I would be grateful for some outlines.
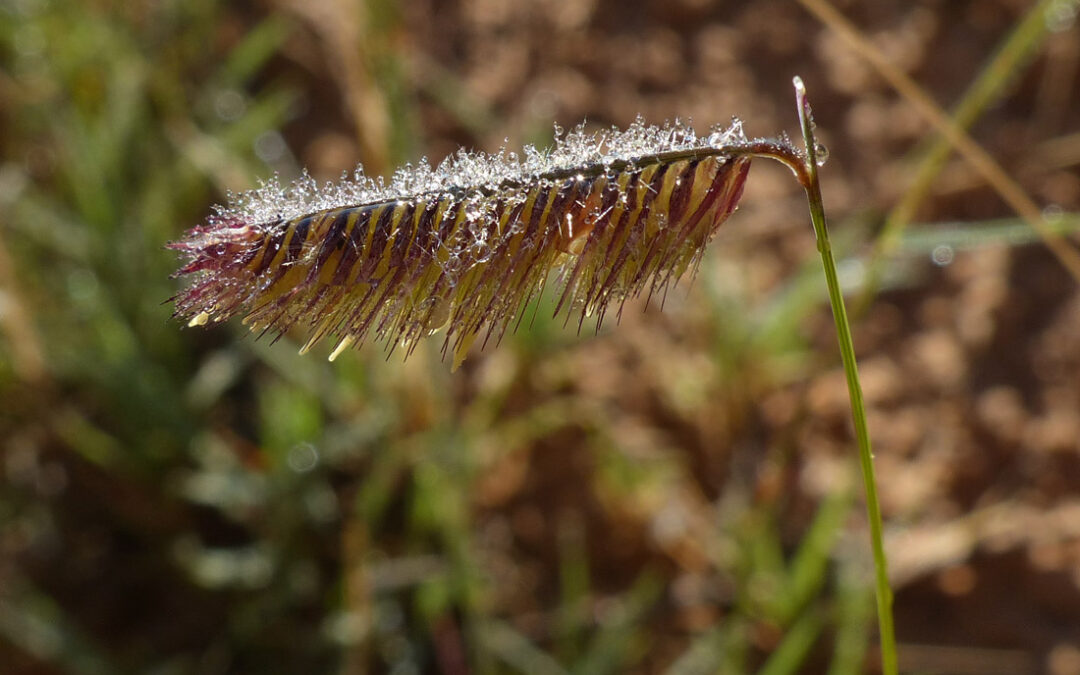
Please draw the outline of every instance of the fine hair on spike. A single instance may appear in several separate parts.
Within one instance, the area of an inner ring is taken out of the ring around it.
[[[231,203],[171,246],[187,259],[175,276],[191,277],[187,287],[174,297],[176,315],[195,325],[223,321],[239,314],[254,332],[281,335],[295,327],[308,333],[303,352],[326,337],[338,340],[330,358],[371,338],[410,353],[419,339],[445,327],[442,349],[457,367],[477,337],[486,345],[516,328],[530,302],[535,302],[550,278],[557,284],[557,313],[576,314],[578,330],[593,315],[598,328],[609,307],[641,294],[660,294],[699,263],[706,243],[737,206],[753,155],[766,146],[771,154],[798,155],[785,141],[746,140],[739,121],[701,137],[680,121],[652,127],[638,118],[628,129],[587,132],[583,124],[565,134],[556,126],[555,147],[542,151],[527,145],[521,154],[502,149],[494,154],[458,152],[433,169],[425,160],[402,168],[388,181],[368,179],[359,168],[351,180],[319,186],[307,175],[286,189],[275,181],[231,199]]]

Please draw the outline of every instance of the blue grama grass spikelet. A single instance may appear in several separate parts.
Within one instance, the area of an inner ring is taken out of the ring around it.
[[[445,327],[443,354],[451,353],[456,368],[476,339],[496,342],[518,325],[528,304],[537,299],[551,276],[560,284],[556,314],[578,312],[578,330],[586,318],[595,315],[598,329],[608,308],[643,293],[661,293],[699,263],[705,244],[737,206],[752,157],[739,122],[701,138],[683,123],[647,126],[640,119],[627,129],[588,134],[581,125],[564,136],[557,128],[555,148],[543,152],[527,146],[522,156],[502,150],[493,155],[460,151],[433,169],[425,162],[399,170],[388,184],[357,172],[353,179],[319,187],[307,176],[286,190],[274,182],[233,199],[203,226],[170,245],[188,259],[176,275],[192,277],[189,285],[174,298],[176,314],[195,326],[241,314],[252,331],[282,334],[296,327],[309,333],[303,352],[328,336],[337,339],[331,360],[345,348],[374,338],[410,353],[418,339]]]

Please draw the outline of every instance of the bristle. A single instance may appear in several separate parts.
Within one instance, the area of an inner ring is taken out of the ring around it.
[[[737,204],[749,166],[749,154],[729,153],[696,137],[688,126],[646,127],[639,122],[628,131],[589,137],[579,128],[546,154],[527,148],[523,162],[513,155],[457,155],[434,171],[424,165],[397,174],[392,182],[396,194],[366,179],[329,188],[329,198],[304,181],[287,193],[272,185],[244,196],[208,226],[195,229],[173,246],[189,259],[177,275],[193,275],[193,281],[175,300],[176,312],[194,326],[243,314],[251,330],[282,334],[297,326],[309,334],[303,352],[333,334],[338,338],[331,360],[352,344],[362,345],[369,337],[411,351],[419,338],[445,327],[443,349],[458,365],[481,332],[484,344],[514,330],[551,275],[560,283],[556,314],[577,315],[578,330],[591,315],[599,326],[609,306],[642,294],[661,293],[699,262],[704,245]],[[734,143],[743,140],[737,127],[722,137]]]

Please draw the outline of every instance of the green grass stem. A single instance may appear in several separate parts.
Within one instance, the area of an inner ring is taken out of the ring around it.
[[[887,564],[883,540],[883,526],[873,467],[873,458],[852,336],[827,229],[818,174],[819,160],[823,165],[825,148],[817,144],[814,133],[814,122],[802,79],[796,76],[794,82],[802,132],[806,149],[802,156],[787,142],[760,140],[723,149],[730,155],[750,155],[770,158],[785,164],[793,171],[806,192],[818,249],[822,259],[852,410],[853,421],[859,452],[860,464],[867,500],[867,507],[875,569],[875,590],[877,599],[882,663],[882,672],[886,675],[897,675],[898,663],[892,612],[892,593],[888,583]]]
[[[875,568],[875,578],[881,648],[882,672],[886,675],[894,675],[898,672],[897,653],[892,612],[892,593],[888,583],[887,562],[883,540],[883,524],[876,487],[870,438],[850,327],[828,235],[818,174],[818,155],[820,151],[814,136],[814,124],[804,84],[797,76],[794,81],[802,131],[806,147],[806,160],[802,171],[797,171],[807,194],[811,216],[828,286],[828,291],[852,408],[852,414],[867,502],[867,509]]]
[[[760,156],[780,161],[793,171],[806,192],[818,249],[822,259],[852,410],[853,421],[859,452],[861,471],[867,498],[867,507],[875,569],[875,590],[877,599],[882,665],[884,675],[897,675],[898,663],[892,612],[892,593],[888,583],[887,562],[883,540],[883,526],[873,467],[873,458],[852,336],[827,229],[818,173],[819,160],[823,165],[825,148],[817,144],[814,133],[814,123],[802,78],[796,77],[794,82],[802,132],[806,148],[803,156],[786,142],[760,141],[724,148],[728,154]]]

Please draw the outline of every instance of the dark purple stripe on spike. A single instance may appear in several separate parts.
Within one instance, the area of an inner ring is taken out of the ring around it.
[[[697,227],[702,218],[716,207],[718,201],[726,191],[724,187],[728,181],[728,173],[731,169],[731,163],[726,162],[718,166],[716,174],[705,196],[694,213],[690,215],[674,240],[673,245],[669,247],[658,264],[661,269],[666,268],[669,264],[672,256],[676,254],[683,243]]]
[[[541,241],[535,241],[535,235],[541,226],[544,219],[545,208],[553,186],[538,186],[535,200],[529,216],[528,225],[511,264],[512,268],[523,269],[527,271],[520,275],[518,280],[509,291],[512,298],[521,288],[521,284],[525,283],[530,277],[527,270],[532,269],[528,259],[536,257],[550,238],[547,232],[541,235]]]
[[[642,200],[642,206],[629,230],[625,241],[621,247],[607,276],[597,291],[598,295],[607,294],[614,286],[614,282],[622,268],[636,248],[636,243],[644,234],[644,229],[653,202],[663,186],[664,177],[671,164],[662,164],[657,169],[649,183],[650,189],[646,190]],[[582,313],[582,322],[585,317]]]
[[[359,279],[365,282],[370,282],[382,258],[388,243],[392,228],[392,224],[396,219],[399,224],[412,215],[412,209],[405,205],[396,205],[391,208],[386,208],[375,223],[370,246],[360,272]]]
[[[305,217],[299,221],[293,230],[289,242],[284,260],[284,264],[288,264],[295,261],[299,258],[310,229],[311,221],[311,217]]]
[[[423,209],[418,219],[415,212],[419,205],[411,204],[407,206],[394,232],[394,241],[390,257],[388,275],[377,281],[382,286],[380,296],[373,307],[385,310],[379,323],[375,329],[380,338],[388,328],[387,323],[394,319],[395,307],[386,306],[393,293],[402,296],[408,291],[397,286],[407,272],[409,262],[414,260],[413,252],[430,236],[430,225],[437,207],[437,202],[423,204]],[[359,321],[357,330],[361,339],[375,319],[379,316],[378,310],[369,311],[364,319],[360,316],[365,310],[365,306],[362,302],[350,318],[350,323]]]
[[[368,224],[372,215],[372,208],[368,207],[362,209],[358,214],[355,222],[346,239],[347,245],[345,245],[332,279],[331,284],[337,286],[344,285],[355,264],[360,260],[365,253],[364,249],[366,241]]]
[[[414,243],[407,257],[408,264],[414,264],[419,259],[432,254],[431,250],[434,238],[434,232],[435,226],[434,221],[442,199],[429,203],[422,214],[417,227]]]
[[[309,273],[305,283],[312,283],[317,279],[321,269],[329,259],[336,251],[344,246],[345,239],[344,234],[350,215],[351,210],[347,209],[334,213],[328,214],[324,218],[334,217],[324,236],[315,261]]]
[[[564,212],[568,205],[572,206],[575,201],[584,181],[580,181],[575,178],[571,178],[564,182],[557,190],[548,216],[549,222],[554,224],[556,228],[561,227],[563,221],[568,212]]]
[[[672,239],[674,227],[683,217],[689,205],[700,160],[694,160],[689,162],[677,177],[672,178],[678,182],[673,188],[669,202],[668,215],[668,221],[672,226],[657,233],[650,245],[640,267],[631,284],[636,293],[645,277],[649,273],[650,265],[657,254],[666,249]]]
[[[622,211],[611,227],[607,249],[597,260],[602,261],[610,259],[623,231],[629,224],[637,206],[640,178],[640,172],[633,172],[630,176],[622,192],[625,196],[625,203]],[[600,276],[603,267],[602,263],[594,268],[594,274],[590,286],[583,299],[585,307],[592,302],[595,295],[599,293],[598,285]],[[567,286],[557,306],[555,316],[561,310],[573,289]],[[567,306],[567,322],[569,318],[569,306]]]
[[[497,271],[502,271],[498,276],[496,288],[503,288],[516,268],[515,263],[520,253],[520,248],[509,264],[505,263],[511,242],[515,238],[510,236],[504,236],[489,265],[484,274],[485,281],[490,275],[493,279]],[[507,219],[506,230],[511,231],[520,219],[525,205],[524,201],[517,204],[511,212]],[[489,316],[496,303],[502,302],[505,294],[495,292],[480,315],[485,318]],[[499,210],[500,215],[505,207],[505,203],[500,201]]]
[[[602,190],[605,190],[596,218],[591,224],[592,228],[570,274],[567,279],[564,289],[556,308],[555,314],[558,314],[568,297],[575,289],[582,270],[591,262],[592,258],[590,254],[609,224],[614,206],[621,193],[616,183],[605,180]]]
[[[282,241],[288,230],[287,224],[283,223],[279,222],[268,226],[265,242],[262,248],[263,254],[258,265],[253,271],[254,276],[259,277],[269,268],[281,247]]]
[[[537,196],[530,211],[529,216],[528,225],[523,240],[523,245],[530,240],[532,236],[540,226],[550,194],[554,187],[537,186]]]
[[[493,205],[483,224],[487,241],[497,241],[496,249],[491,253],[487,261],[482,263],[478,274],[476,274],[467,290],[460,294],[454,314],[450,319],[449,333],[461,329],[464,333],[477,332],[483,322],[484,313],[478,311],[483,295],[483,290],[486,286],[490,288],[501,267],[501,260],[504,259],[510,237],[500,237],[500,221],[507,205],[505,201],[501,200]],[[475,322],[466,326],[462,324],[464,316],[472,316]]]
[[[673,224],[679,222],[686,210],[689,204],[700,160],[693,160],[688,162],[686,167],[678,175],[670,197],[668,213],[669,222]]]

